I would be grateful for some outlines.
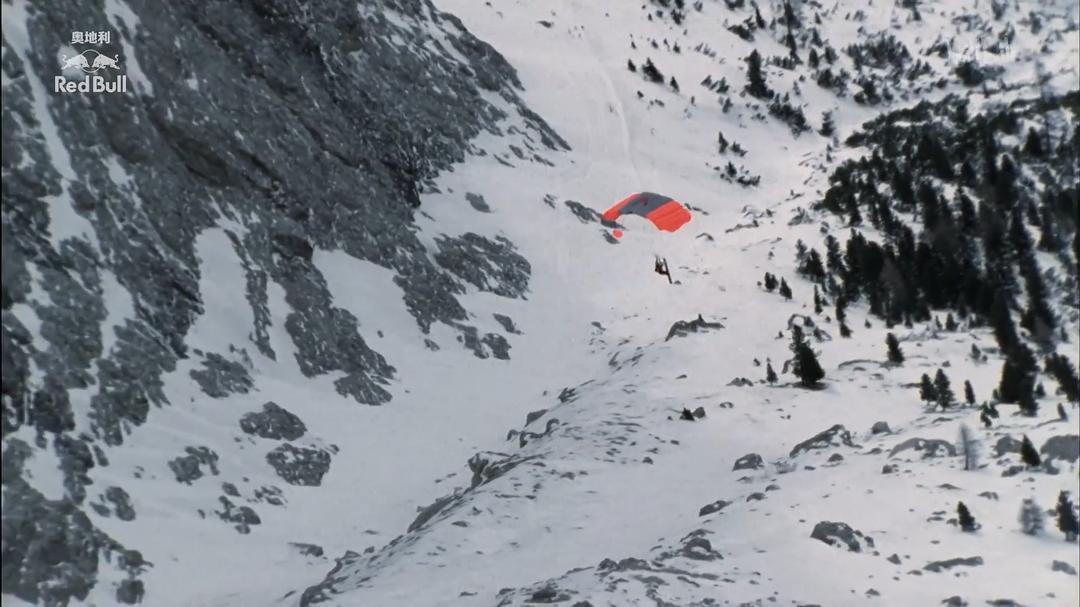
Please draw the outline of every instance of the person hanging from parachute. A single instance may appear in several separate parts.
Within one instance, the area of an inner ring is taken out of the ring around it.
[[[628,196],[613,205],[602,214],[602,219],[608,222],[613,222],[621,216],[626,215],[637,215],[643,217],[655,225],[659,230],[667,232],[674,232],[690,221],[692,217],[689,211],[679,202],[667,196],[649,192],[638,192]],[[656,256],[654,270],[658,274],[668,277],[669,284],[673,283],[666,258]],[[616,237],[621,236],[621,231],[615,230]]]
[[[670,285],[672,283],[672,279],[667,263],[666,258],[661,258],[660,256],[656,256],[655,261],[654,270],[656,273],[667,277]]]

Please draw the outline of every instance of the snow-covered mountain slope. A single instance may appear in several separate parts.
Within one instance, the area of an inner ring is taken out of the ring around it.
[[[1063,489],[1077,495],[1078,411],[1045,372],[1038,417],[1014,416],[1010,405],[985,429],[974,406],[931,412],[919,398],[919,377],[945,370],[958,396],[968,379],[979,401],[993,401],[1003,363],[992,329],[964,319],[951,332],[923,319],[888,327],[863,298],[847,305],[848,338],[842,337],[832,303],[814,312],[814,283],[797,272],[796,241],[821,250],[826,235],[846,238],[848,221],[817,207],[839,165],[874,150],[839,143],[882,113],[953,94],[968,99],[971,116],[1012,100],[1067,93],[1080,85],[1077,7],[1066,2],[984,6],[984,2],[794,4],[797,64],[786,65],[784,3],[614,3],[439,0],[436,13],[420,2],[372,7],[327,33],[328,12],[290,29],[268,12],[236,9],[237,39],[230,39],[194,6],[170,13],[185,46],[244,60],[190,61],[194,90],[163,64],[141,61],[154,90],[137,98],[163,141],[187,141],[202,129],[162,122],[160,115],[201,107],[241,134],[208,162],[203,154],[226,138],[178,146],[178,163],[101,152],[67,135],[83,108],[37,91],[51,43],[26,41],[48,29],[28,4],[4,4],[5,171],[4,236],[38,234],[14,201],[37,200],[54,227],[51,246],[72,269],[83,241],[101,251],[86,285],[104,355],[133,339],[114,325],[157,327],[146,294],[168,292],[129,281],[146,266],[118,264],[105,252],[116,244],[100,214],[66,204],[90,166],[135,174],[134,186],[106,185],[122,202],[163,195],[150,177],[162,170],[222,209],[174,234],[184,290],[196,295],[189,326],[173,335],[186,354],[167,357],[152,408],[111,442],[95,423],[102,361],[80,388],[69,388],[72,423],[61,432],[25,421],[9,385],[8,340],[30,352],[29,393],[49,391],[48,352],[76,350],[54,331],[64,289],[46,263],[32,259],[27,280],[5,264],[4,602],[107,604],[138,599],[152,605],[482,605],[935,604],[954,595],[975,604],[1004,598],[1026,605],[1076,605],[1077,550],[1052,525],[1038,536],[1022,534],[1016,518],[1024,497],[1050,509]],[[695,219],[676,234],[659,233],[639,217],[621,220],[625,235],[616,241],[594,214],[631,191],[660,191],[690,205]],[[285,141],[274,138],[279,118],[230,126],[227,112],[196,98],[234,79],[248,82],[258,110],[288,107],[301,118]],[[250,78],[264,24],[298,50],[274,55],[283,74],[314,70],[325,97],[305,101],[281,78]],[[1076,365],[1075,258],[1058,262],[1054,307],[1066,338],[1052,345]],[[398,214],[411,156],[380,155],[401,138],[435,158],[413,211]],[[826,373],[820,387],[805,390],[785,366],[795,325],[801,327]],[[55,532],[35,518],[91,531],[100,548],[43,555]],[[287,193],[229,182],[266,154]],[[746,94],[746,57],[755,49],[778,102]],[[982,443],[981,468],[967,472],[954,449],[962,424]],[[1026,434],[1051,464],[1018,472],[1018,441]],[[348,169],[320,174],[318,155],[287,156],[311,148],[349,156]],[[159,56],[168,36],[135,38],[135,57]],[[982,528],[965,534],[953,522],[958,501],[964,501]],[[9,113],[29,160],[8,163]],[[765,272],[786,278],[791,300],[760,286]],[[898,335],[905,362],[887,363],[886,333]],[[152,10],[134,6],[141,27],[165,31]],[[676,285],[652,272],[654,254],[667,257]],[[1054,136],[1074,130],[1076,115],[1054,115]],[[151,205],[154,235],[174,216]],[[312,46],[333,51],[326,66],[302,51]],[[823,112],[831,112],[836,137],[819,135]],[[8,186],[46,183],[47,198]],[[664,75],[658,84],[641,75],[648,60]],[[342,109],[340,94],[371,93]],[[110,22],[132,18],[110,3]],[[886,237],[868,224],[862,231],[873,241]],[[351,87],[334,80],[357,68]],[[769,363],[780,379],[764,382]],[[1055,421],[1062,402],[1070,421]]]
[[[1064,473],[1001,476],[1018,456],[994,451],[1001,437],[1027,435],[1038,445],[1056,435],[1076,445],[1076,421],[1008,417],[991,430],[978,430],[989,466],[967,473],[952,452],[961,424],[979,427],[977,408],[931,413],[918,401],[917,381],[944,366],[955,382],[969,380],[982,400],[996,387],[1001,365],[969,358],[970,347],[994,348],[988,328],[945,332],[924,323],[895,330],[908,359],[900,366],[887,364],[884,323],[858,304],[847,311],[854,336],[843,340],[829,314],[813,314],[810,283],[795,279],[795,240],[821,247],[822,235],[844,225],[827,214],[792,224],[827,188],[825,167],[866,150],[827,150],[829,140],[811,132],[794,139],[785,123],[756,117],[747,97],[734,94],[728,112],[697,84],[707,76],[739,90],[746,79],[742,60],[755,46],[766,56],[785,53],[784,46],[762,34],[751,44],[722,28],[753,14],[710,2],[675,25],[659,5],[619,7],[569,2],[556,5],[442,3],[519,68],[529,101],[574,148],[556,168],[503,167],[483,158],[470,162],[450,180],[455,190],[480,190],[504,218],[497,224],[533,263],[536,278],[552,272],[578,288],[562,300],[583,307],[578,319],[545,330],[593,335],[588,357],[610,360],[604,374],[530,402],[546,410],[490,451],[478,455],[450,483],[458,488],[430,504],[402,537],[374,553],[344,557],[321,585],[307,589],[300,604],[671,604],[734,604],[746,602],[933,604],[956,595],[972,602],[1009,598],[1023,604],[1076,604],[1076,580],[1052,567],[1054,560],[1077,566],[1076,546],[1056,536],[1033,538],[1020,533],[1015,519],[1023,496],[1049,507],[1062,489],[1076,492],[1076,461],[1057,461]],[[979,13],[975,6],[921,4],[918,23],[907,9],[883,3],[865,8],[863,21],[843,19],[845,8],[804,5],[802,15],[822,12],[824,37],[838,49],[885,30],[913,49],[958,35],[956,46],[978,44],[957,27],[956,15]],[[564,199],[598,209],[634,190],[660,190],[702,210],[677,234],[655,234],[645,222],[628,222],[629,233],[613,247],[596,223],[579,227]],[[1042,40],[1016,36],[1008,57],[982,56],[1001,63],[1006,91],[988,101],[1030,95],[1036,57],[1061,91],[1076,89],[1076,42],[1063,40],[1055,52],[1037,52]],[[812,317],[824,336],[816,345],[828,377],[823,391],[803,391],[784,373],[778,385],[764,384],[766,358],[778,369],[788,357],[789,322],[802,322],[798,314]],[[798,100],[811,120],[831,110],[841,139],[878,111],[805,82]],[[958,57],[925,57],[935,70],[922,81],[895,83],[894,104],[966,91],[950,72]],[[851,535],[855,553],[811,538],[822,521],[842,522],[872,539]],[[647,58],[681,85],[678,93],[627,70],[627,58],[640,67]],[[713,168],[730,159],[762,180],[754,189],[724,181]],[[759,287],[765,271],[788,278],[796,294],[790,303]],[[700,316],[722,326],[667,339],[671,324]],[[963,534],[954,523],[957,501],[965,501],[983,527],[977,534]],[[650,271],[654,253],[668,257],[679,284],[673,287]],[[800,71],[768,70],[771,88],[789,91]],[[745,157],[717,156],[716,132],[747,150]],[[839,424],[819,448],[792,454],[796,445]],[[692,423],[678,419],[681,409],[701,407],[706,417]],[[1076,13],[1063,6],[1057,28],[1075,29]],[[758,468],[732,470],[748,453],[761,456]],[[878,421],[888,422],[889,433],[869,432]],[[1059,348],[1075,358],[1075,339]],[[440,227],[455,220],[449,214],[436,216]],[[1045,399],[1046,416],[1060,397]],[[538,203],[548,194],[554,209]],[[1067,329],[1075,337],[1075,313]]]

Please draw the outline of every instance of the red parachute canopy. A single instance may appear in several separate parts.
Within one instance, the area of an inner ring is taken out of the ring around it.
[[[650,221],[661,231],[674,232],[691,220],[691,214],[681,203],[669,197],[649,192],[638,192],[630,195],[612,206],[602,214],[602,218],[608,221],[614,221],[622,215],[632,214],[644,217]]]

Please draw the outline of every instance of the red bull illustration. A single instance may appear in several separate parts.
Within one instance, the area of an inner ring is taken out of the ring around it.
[[[108,56],[93,49],[88,49],[70,57],[65,54],[61,56],[62,60],[61,69],[65,73],[79,70],[86,74],[82,80],[69,80],[65,75],[58,75],[54,77],[54,93],[126,93],[128,89],[127,76],[122,74],[113,80],[108,80],[97,72],[121,71],[119,55]]]

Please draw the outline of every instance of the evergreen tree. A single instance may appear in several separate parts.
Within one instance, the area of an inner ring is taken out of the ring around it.
[[[840,321],[839,331],[842,338],[850,338],[852,333],[848,325],[844,321]]]
[[[767,291],[771,292],[775,290],[777,286],[777,282],[775,276],[770,273],[766,272],[764,279],[764,286]]]
[[[766,374],[766,381],[770,384],[774,384],[778,379],[777,375],[771,365],[771,361],[767,361]]]
[[[818,384],[826,375],[821,367],[813,350],[806,342],[801,329],[797,325],[793,327],[791,349],[794,354],[792,369],[793,374],[800,379],[800,383],[805,387],[812,387]]]
[[[670,79],[669,84],[672,89],[676,92],[679,92],[679,86],[674,76],[673,75]]]
[[[1034,468],[1040,466],[1042,462],[1040,454],[1028,437],[1025,434],[1022,441],[1020,454],[1023,462],[1029,468]]]
[[[972,385],[969,380],[965,380],[964,387],[965,400],[969,405],[974,406],[976,402],[976,398],[973,389]]]
[[[962,531],[967,532],[973,532],[977,530],[978,526],[974,518],[966,506],[963,502],[958,502],[957,510],[958,518],[958,523]]]
[[[1067,422],[1069,418],[1067,413],[1062,403],[1057,403],[1057,410],[1059,417],[1059,421]]]
[[[1032,391],[1023,391],[1017,404],[1019,409],[1022,414],[1029,417],[1033,417],[1037,416],[1039,405]]]
[[[924,373],[920,380],[920,399],[927,403],[936,403],[938,398],[933,381],[928,374]]]
[[[938,369],[934,381],[934,388],[937,398],[936,403],[944,410],[951,406],[955,400],[955,396],[951,388],[950,382],[943,370]]]
[[[1060,531],[1065,534],[1066,541],[1074,542],[1080,534],[1080,525],[1068,492],[1060,491],[1056,508],[1057,518],[1057,525]]]
[[[784,19],[785,25],[789,30],[798,29],[801,25],[793,10],[790,0],[785,0],[784,5]]]
[[[785,37],[785,43],[788,48],[789,52],[789,57],[796,62],[800,61],[799,57],[798,57],[796,40],[793,33],[789,31]]]
[[[1043,157],[1045,153],[1042,136],[1041,138],[1037,132],[1033,127],[1029,129],[1024,147],[1024,152],[1034,157],[1039,158]]]
[[[808,344],[803,343],[796,352],[796,356],[794,368],[794,372],[804,387],[812,387],[818,384],[825,376],[824,370],[821,367],[814,352]]]
[[[787,283],[786,283],[785,279],[781,278],[780,283],[779,290],[779,294],[787,300],[791,300],[793,295],[791,290]]]
[[[1061,242],[1056,229],[1054,216],[1050,211],[1048,207],[1044,206],[1041,212],[1042,217],[1039,225],[1040,229],[1040,237],[1036,246],[1040,251],[1055,252],[1061,247]]]
[[[756,49],[746,58],[748,69],[748,83],[745,89],[751,96],[760,99],[771,99],[775,93],[767,86],[762,67],[762,60],[760,55]]]
[[[658,83],[663,83],[664,79],[663,75],[648,57],[645,64],[642,68],[642,72],[651,82]]]
[[[829,273],[834,275],[839,279],[845,279],[846,269],[843,258],[843,253],[841,252],[838,240],[833,235],[828,235],[825,240],[826,244],[826,257],[827,269]]]
[[[796,252],[796,261],[800,266],[804,264],[809,251],[805,243],[800,239],[798,239],[795,244]]]
[[[1041,509],[1031,498],[1024,498],[1019,518],[1022,530],[1025,534],[1034,535],[1041,533],[1044,527],[1044,515]]]
[[[1025,344],[1019,344],[1007,353],[1003,366],[998,390],[1001,402],[1010,403],[1019,403],[1024,396],[1029,396],[1033,393],[1037,369],[1037,363],[1031,350]]]
[[[628,66],[628,70],[632,72],[636,72],[637,71],[637,67],[636,66],[631,59],[628,59],[627,66]]]
[[[957,331],[958,327],[957,323],[952,313],[948,313],[946,319],[945,327],[946,331],[953,332]]]
[[[830,110],[823,113],[822,120],[822,125],[819,132],[822,136],[831,137],[835,132],[835,123]],[[811,49],[811,57],[816,59],[816,54]]]
[[[822,299],[819,294],[817,285],[815,285],[813,297],[815,314],[821,314],[823,310],[822,303]]]
[[[1055,353],[1047,356],[1045,360],[1045,370],[1055,378],[1059,385],[1060,390],[1064,393],[1067,399],[1074,402],[1080,399],[1080,378],[1077,374],[1077,370],[1067,356]]]
[[[803,259],[803,261],[798,270],[798,272],[819,283],[825,279],[825,269],[820,255],[816,249],[810,249],[808,253]]]
[[[888,333],[886,339],[888,359],[891,363],[898,364],[902,364],[904,361],[904,356],[899,344],[898,340],[893,333]]]

